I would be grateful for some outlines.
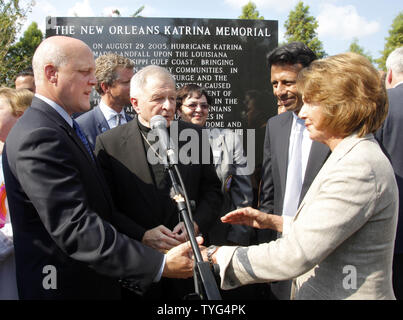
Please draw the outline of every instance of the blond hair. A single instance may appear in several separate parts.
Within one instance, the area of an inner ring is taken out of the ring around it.
[[[134,62],[129,59],[117,54],[110,53],[105,55],[99,56],[95,61],[96,65],[95,76],[97,80],[97,84],[95,86],[96,91],[100,94],[104,94],[104,93],[101,87],[101,83],[105,83],[110,86],[117,80],[118,75],[116,71],[119,67],[127,69],[134,69]]]
[[[20,117],[31,104],[34,94],[30,90],[26,89],[15,89],[4,87],[0,88],[0,99],[5,99],[11,107],[13,116]]]
[[[324,116],[324,120],[319,126],[326,129],[343,136],[347,136],[355,132],[361,137],[367,134],[375,132],[382,124],[386,117],[388,110],[388,103],[386,91],[379,73],[367,59],[361,55],[353,53],[344,53],[315,61],[308,67],[304,69],[299,73],[297,81],[297,88],[302,95],[305,103],[316,104],[320,106]]]

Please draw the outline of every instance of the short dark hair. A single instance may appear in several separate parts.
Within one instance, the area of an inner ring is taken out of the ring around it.
[[[190,97],[194,94],[196,94],[197,98],[198,98],[204,95],[206,98],[208,104],[211,105],[212,101],[212,99],[204,88],[196,84],[189,84],[180,88],[177,92],[177,94],[176,105],[178,110],[182,106],[183,102],[186,98]]]
[[[311,62],[317,59],[316,55],[308,46],[301,42],[293,42],[277,48],[270,52],[267,56],[267,61],[269,67],[276,64],[300,64],[304,67],[309,66]]]
[[[32,68],[29,68],[25,69],[21,71],[16,75],[16,80],[18,77],[25,76],[34,76],[33,70]]]

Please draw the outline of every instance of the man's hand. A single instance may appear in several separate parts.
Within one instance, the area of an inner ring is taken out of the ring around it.
[[[154,228],[146,231],[142,239],[142,243],[151,247],[163,253],[180,244],[181,242],[175,239],[175,234],[170,230],[161,224],[160,226]]]
[[[270,214],[265,213],[250,207],[244,207],[230,212],[221,218],[221,221],[224,223],[236,224],[249,226],[260,229],[272,229],[282,233],[283,225],[283,221],[281,216]]]
[[[185,226],[183,222],[178,223],[173,230],[174,236],[175,234],[175,239],[176,239],[181,242],[185,242],[185,241],[189,240]],[[199,228],[196,222],[193,222],[195,234],[196,237],[199,233]]]
[[[172,278],[188,278],[193,276],[193,272],[194,262],[192,258],[192,251],[190,242],[188,241],[168,251],[166,255],[166,261],[162,275],[163,277]],[[203,237],[197,237],[196,240],[199,245],[203,243]]]

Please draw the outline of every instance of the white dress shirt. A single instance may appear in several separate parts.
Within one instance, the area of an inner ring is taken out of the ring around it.
[[[312,141],[309,136],[309,133],[305,126],[303,127],[302,150],[302,182],[304,179],[305,173],[310,152],[312,144]],[[287,234],[292,221],[293,217],[284,215],[282,215],[283,219],[283,235]],[[294,144],[295,134],[290,134],[288,163],[287,168],[291,160],[291,154]],[[293,112],[293,121],[291,129],[292,133],[296,130],[298,130],[297,115]],[[287,193],[287,186],[285,191]],[[296,201],[300,201],[297,198]]]
[[[108,106],[101,100],[99,104],[100,109],[104,116],[107,121],[110,128],[111,129],[117,126],[117,120],[116,116],[119,114],[117,112]],[[124,109],[123,107],[120,113],[121,117],[120,124],[122,124],[127,123]]]

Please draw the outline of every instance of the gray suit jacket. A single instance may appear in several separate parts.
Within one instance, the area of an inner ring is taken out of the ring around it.
[[[392,284],[392,259],[397,220],[398,192],[393,170],[388,160],[381,151],[372,134],[362,138],[353,135],[346,138],[336,147],[316,177],[300,206],[294,219],[289,233],[276,241],[246,248],[222,247],[218,252],[222,288],[230,288],[250,283],[275,281],[296,278],[293,298],[298,299],[395,299]]]
[[[102,133],[110,129],[109,125],[102,112],[99,106],[95,106],[94,108],[87,112],[81,115],[75,119],[86,136],[93,150],[95,149],[96,137]],[[128,122],[132,120],[132,117],[126,114],[126,121]]]

